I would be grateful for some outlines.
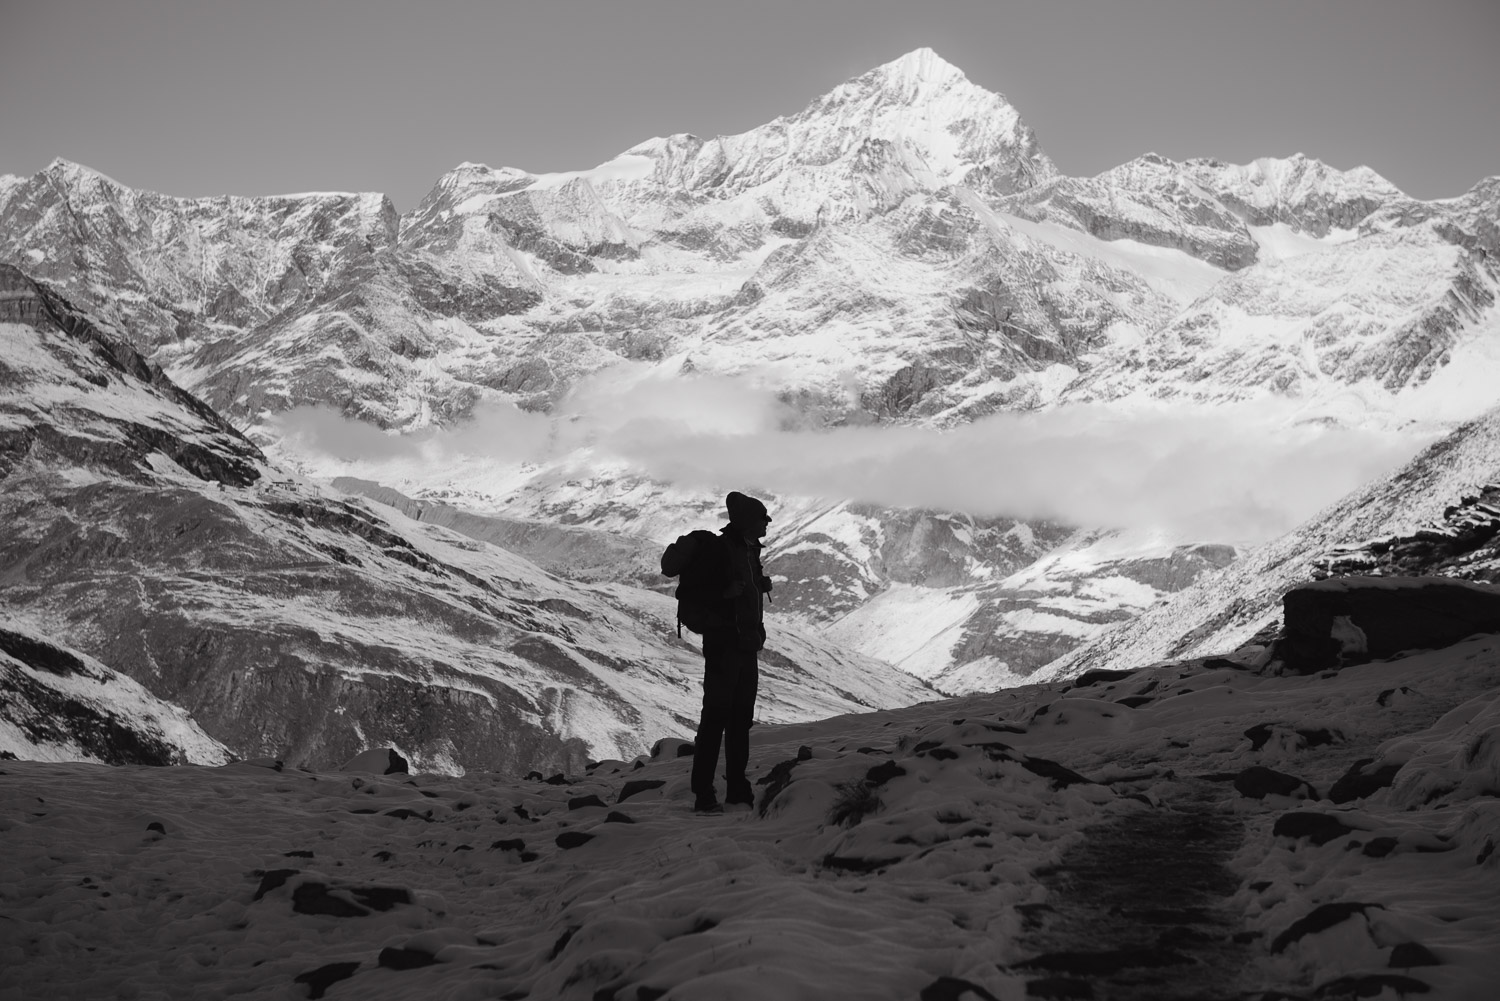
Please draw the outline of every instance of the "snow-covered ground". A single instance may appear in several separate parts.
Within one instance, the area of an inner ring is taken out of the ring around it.
[[[1485,636],[1443,650],[1306,677],[1267,677],[1227,659],[1171,664],[1072,688],[1045,685],[751,732],[757,809],[718,816],[693,816],[680,741],[664,741],[655,755],[547,780],[307,772],[251,761],[223,767],[151,768],[7,761],[0,764],[0,960],[0,998],[192,997],[745,999],[1118,997],[1489,997],[1500,968],[1500,799],[1500,637]],[[1360,764],[1399,768],[1387,786],[1351,799],[1333,784]],[[1281,794],[1254,787],[1255,765],[1295,777]],[[1103,876],[1089,865],[1128,850]],[[1125,900],[1124,920],[1106,913],[1110,899]]]

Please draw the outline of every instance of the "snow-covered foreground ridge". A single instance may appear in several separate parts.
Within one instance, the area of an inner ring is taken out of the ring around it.
[[[1304,677],[1267,677],[1234,660],[1179,662],[1140,671],[752,731],[752,776],[758,781],[756,810],[713,817],[689,813],[688,760],[672,740],[632,762],[610,761],[544,781],[298,770],[263,761],[218,768],[144,768],[0,761],[0,897],[5,915],[3,997],[224,996],[234,991],[317,998],[759,999],[1365,997],[1487,998],[1500,966],[1500,918],[1494,907],[1500,836],[1500,642],[1488,635],[1436,651]]]

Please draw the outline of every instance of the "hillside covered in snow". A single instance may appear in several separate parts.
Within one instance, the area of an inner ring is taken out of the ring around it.
[[[122,985],[166,997],[220,996],[238,991],[307,998],[795,999],[1128,999],[1428,997],[1462,1001],[1490,998],[1500,966],[1500,918],[1495,911],[1500,773],[1500,645],[1492,634],[1428,652],[1293,677],[1253,669],[1249,658],[1195,660],[813,722],[755,728],[751,764],[757,805],[720,816],[693,816],[682,741],[664,740],[649,753],[527,782],[476,771],[462,777],[404,773],[387,764],[301,770],[276,761],[175,769],[0,761],[0,828],[5,838],[1,997],[108,997]]]

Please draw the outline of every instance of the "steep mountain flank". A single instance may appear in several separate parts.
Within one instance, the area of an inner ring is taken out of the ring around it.
[[[422,767],[453,772],[476,767],[513,773],[579,767],[589,757],[632,756],[661,736],[692,728],[699,699],[696,652],[671,634],[672,600],[622,583],[569,584],[510,552],[304,484],[273,466],[215,414],[139,359],[106,322],[78,311],[49,289],[7,268],[0,333],[0,511],[0,598],[28,627],[132,677],[157,698],[181,705],[204,730],[239,756],[273,755],[295,762],[335,766],[375,741],[394,745]],[[791,720],[922,700],[929,691],[905,674],[779,627],[766,655],[762,719]]]

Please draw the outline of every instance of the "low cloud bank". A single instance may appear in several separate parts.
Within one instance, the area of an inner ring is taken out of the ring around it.
[[[429,465],[434,486],[444,479],[443,465],[459,455],[492,459],[501,464],[568,462],[586,447],[592,456],[621,459],[653,479],[716,490],[734,487],[778,494],[854,499],[895,507],[927,507],[987,515],[1045,518],[1082,526],[1167,528],[1184,537],[1252,544],[1283,533],[1337,499],[1415,454],[1431,438],[1298,423],[1293,405],[1272,401],[1218,406],[1174,405],[1127,409],[1102,405],[1072,406],[1027,415],[998,414],[952,430],[875,426],[801,430],[802,417],[768,393],[731,378],[621,377],[615,374],[582,382],[551,416],[526,413],[508,405],[483,408],[462,426],[396,437],[322,409],[301,408],[279,420],[292,448],[366,463],[397,459]]]

